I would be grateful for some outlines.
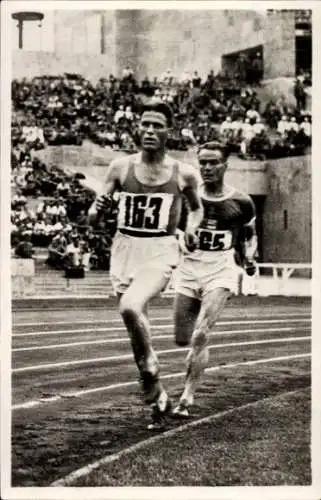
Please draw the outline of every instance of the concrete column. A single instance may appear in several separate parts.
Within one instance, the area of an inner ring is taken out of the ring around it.
[[[116,71],[118,76],[120,76],[123,69],[128,66],[135,70],[137,64],[137,60],[139,56],[138,46],[139,28],[139,22],[140,10],[117,10],[115,13],[115,41]]]
[[[294,11],[288,10],[274,10],[268,12],[265,35],[264,54],[264,79],[271,79],[281,77],[295,77],[295,15]]]
[[[110,69],[108,73],[104,75],[107,79],[109,74],[115,74],[117,70],[116,37],[116,15],[115,11],[99,11],[100,27],[100,51],[102,55],[106,56],[110,62]]]

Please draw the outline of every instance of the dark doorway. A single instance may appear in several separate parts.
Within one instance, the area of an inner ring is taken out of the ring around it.
[[[263,45],[258,45],[244,50],[222,55],[222,69],[228,76],[233,77],[245,83],[252,84],[258,83],[262,80],[263,76],[264,63],[263,56]]]
[[[303,72],[301,71],[311,73],[312,65],[312,38],[311,34],[305,34],[304,30],[301,35],[296,35],[296,75],[299,75]]]

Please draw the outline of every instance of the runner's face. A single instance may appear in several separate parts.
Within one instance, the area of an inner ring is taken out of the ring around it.
[[[141,143],[143,150],[148,151],[157,151],[165,148],[166,143],[168,135],[168,128],[166,116],[161,113],[152,111],[145,111],[142,116],[139,127],[139,134]]]
[[[223,180],[224,176],[227,166],[226,161],[223,156],[220,150],[205,150],[200,151],[199,155],[200,171],[204,184],[211,185],[220,184]]]

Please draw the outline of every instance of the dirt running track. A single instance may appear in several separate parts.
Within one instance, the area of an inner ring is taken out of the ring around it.
[[[66,309],[49,312],[45,310],[16,311],[13,315],[12,342],[12,486],[46,486],[79,468],[149,437],[151,433],[145,429],[149,414],[141,403],[136,371],[125,331],[115,308],[97,308],[93,310]],[[226,410],[268,396],[310,386],[310,306],[308,302],[288,301],[281,305],[269,306],[269,300],[252,303],[249,297],[248,307],[228,306],[210,340],[210,369],[204,377],[194,409],[193,418],[200,418],[209,414]],[[152,319],[154,344],[159,353],[165,385],[173,399],[178,398],[182,385],[186,350],[175,346],[172,336],[172,311],[170,307],[162,308],[155,307],[149,312]],[[168,429],[175,426],[175,422],[168,422]]]

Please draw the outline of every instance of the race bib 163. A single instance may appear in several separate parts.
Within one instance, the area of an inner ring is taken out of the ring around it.
[[[155,233],[166,231],[169,221],[170,210],[173,200],[174,195],[169,193],[142,194],[122,192],[120,194],[118,218],[118,229],[129,229],[132,231],[141,231]]]

